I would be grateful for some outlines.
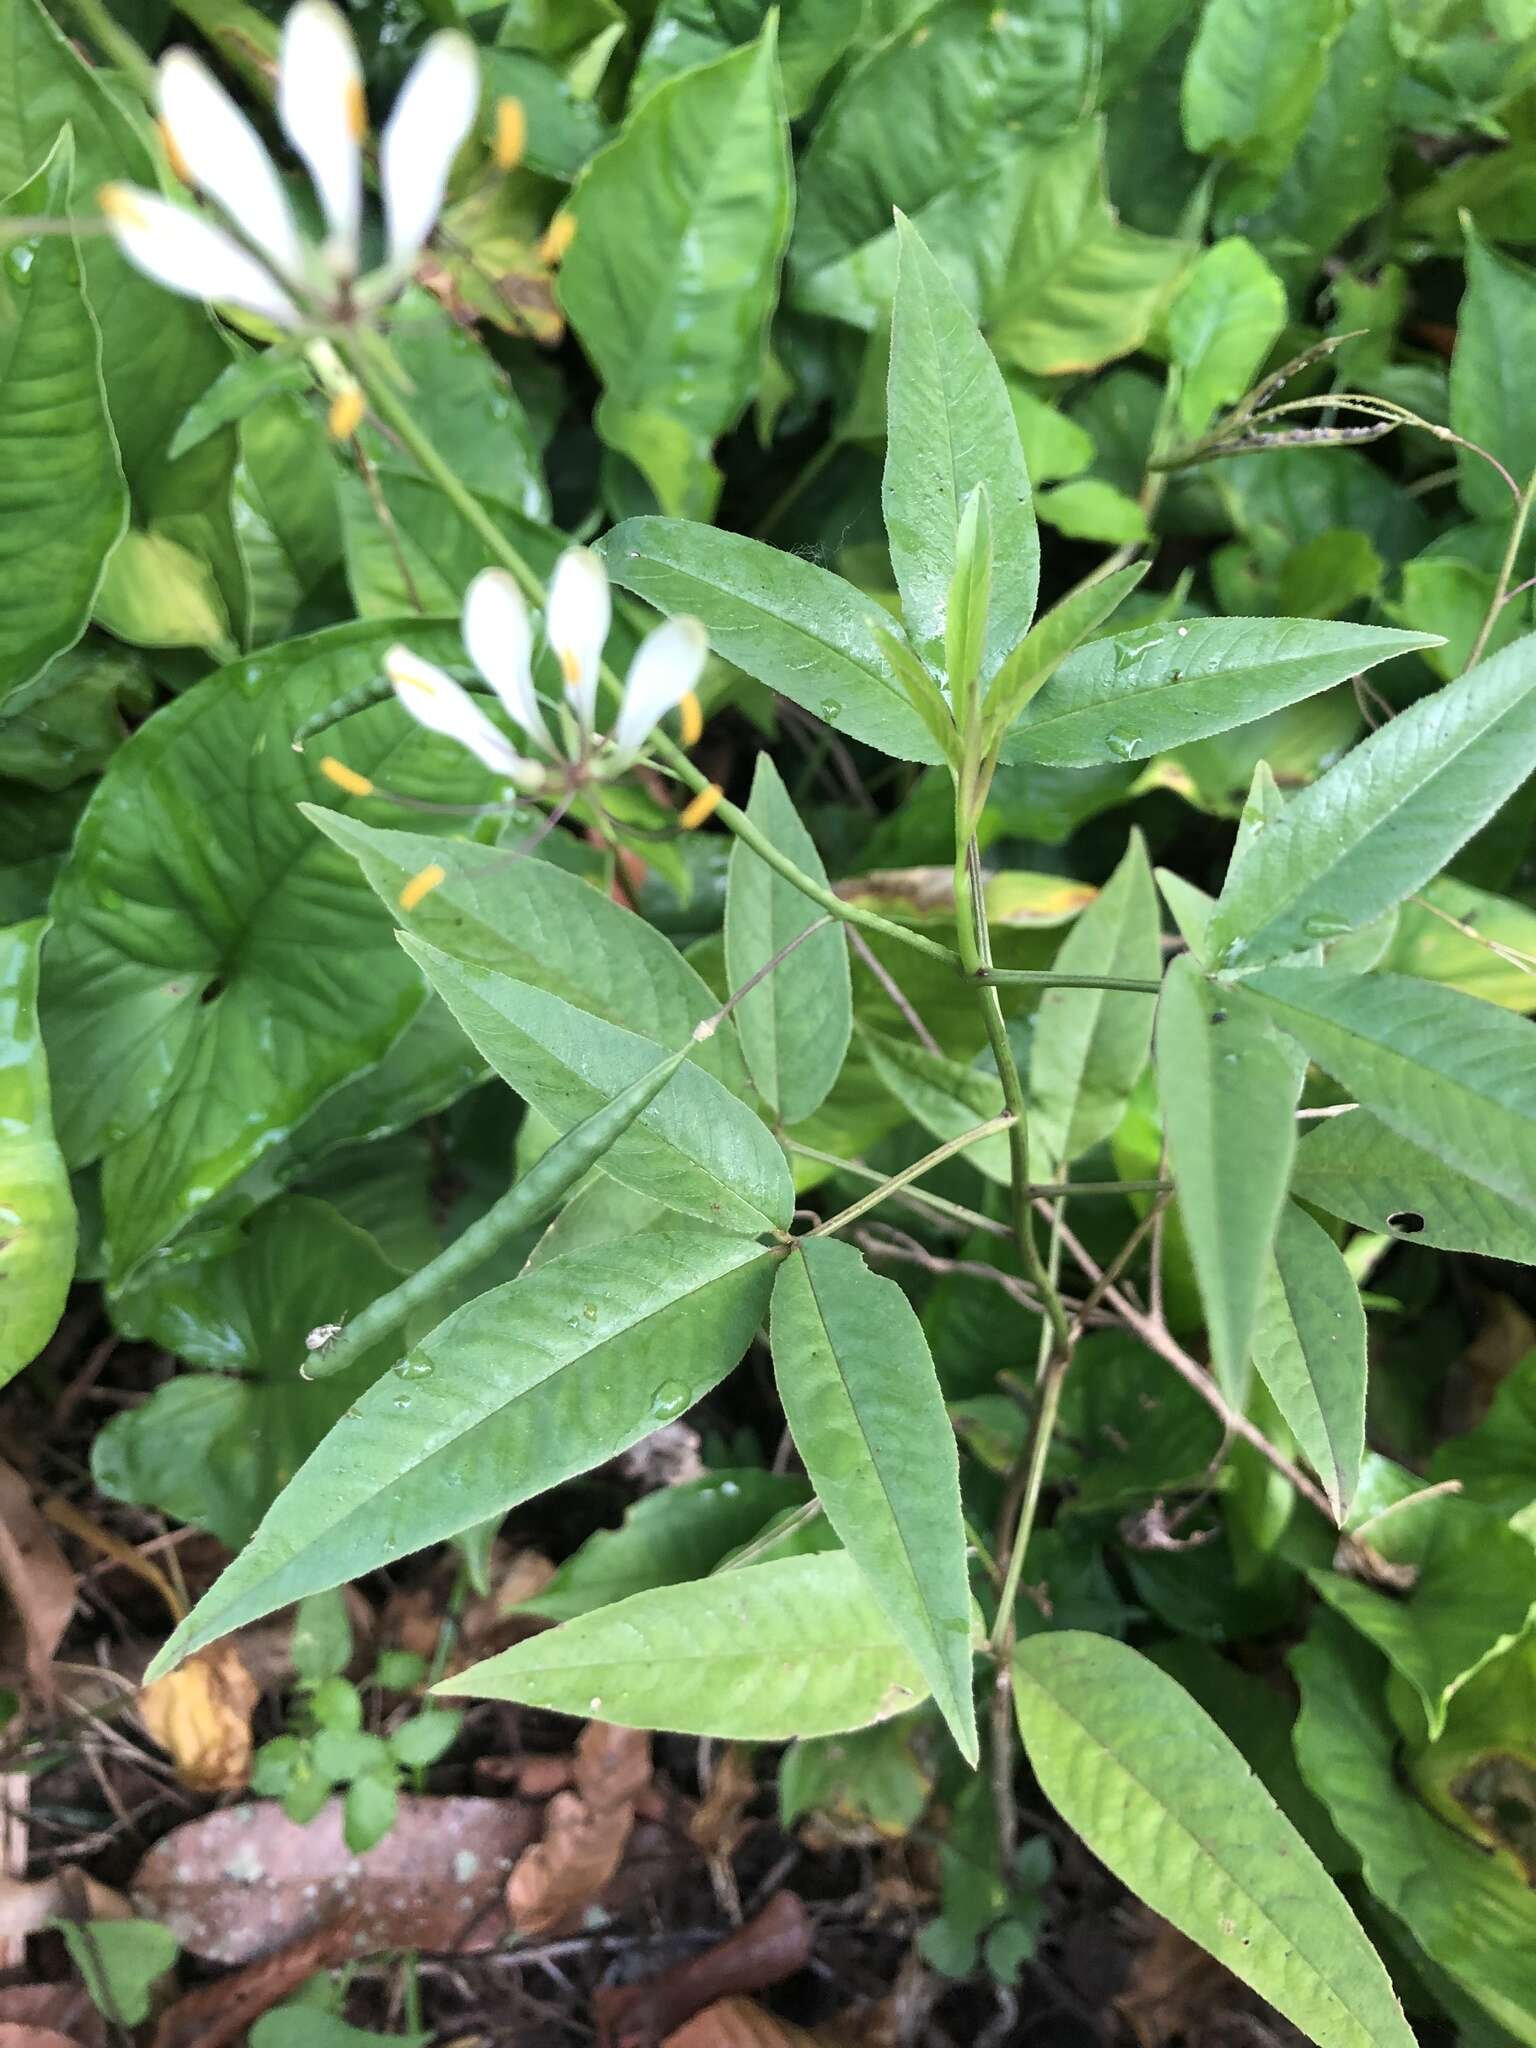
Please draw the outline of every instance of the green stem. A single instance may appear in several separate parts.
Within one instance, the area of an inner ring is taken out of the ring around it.
[[[66,0],[66,4],[89,38],[112,63],[124,73],[135,91],[154,109],[158,104],[158,82],[155,68],[138,43],[113,17],[101,0]]]
[[[936,1148],[897,1174],[881,1180],[880,1185],[835,1216],[816,1225],[809,1235],[828,1235],[845,1228],[938,1165],[989,1137],[1012,1127],[1014,1120],[1010,1113],[987,1121]]]
[[[1520,547],[1536,494],[1536,470],[1533,471],[1517,501],[1507,545],[1490,603],[1464,667],[1464,672],[1477,664],[1483,653],[1509,591]]]
[[[1014,1615],[1022,1570],[1038,1507],[1049,1453],[1059,1412],[1063,1384],[1073,1353],[1055,1350],[1041,1342],[1045,1356],[1039,1361],[1038,1396],[1017,1508],[1011,1517],[1006,1517],[1003,1539],[1006,1549],[1004,1582],[992,1636],[992,1647],[1005,1665],[1011,1654],[1015,1632]],[[1052,1235],[1049,1265],[1054,1280],[1059,1273],[1061,1238],[1057,1228]]]
[[[1092,975],[1065,974],[1050,970],[1002,969],[987,967],[974,972],[974,979],[985,986],[1036,986],[1044,988],[1066,988],[1099,989],[1153,995],[1160,994],[1162,983],[1153,980]]]

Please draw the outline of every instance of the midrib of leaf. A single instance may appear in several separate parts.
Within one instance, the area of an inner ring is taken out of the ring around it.
[[[1076,1729],[1098,1756],[1122,1771],[1157,1809],[1163,1823],[1173,1828],[1196,1852],[1216,1865],[1233,1890],[1248,1900],[1268,1929],[1290,1953],[1301,1957],[1320,1992],[1360,2030],[1363,2042],[1373,2044],[1379,2040],[1368,2020],[1329,1982],[1311,1956],[1302,1952],[1295,1935],[1275,1921],[1265,1903],[1242,1881],[1223,1858],[1217,1846],[1203,1840],[1188,1827],[1123,1756],[1080,1720],[1031,1670],[1024,1675],[1049,1700],[1058,1713]],[[1297,1845],[1310,1857],[1303,1842]]]
[[[1119,693],[1111,690],[1084,699],[1069,708],[1019,726],[1020,733],[1043,731],[1056,724],[1114,705],[1124,706],[1128,710],[1147,704],[1169,692],[1187,690],[1206,683],[1220,683],[1231,688],[1254,674],[1270,675],[1303,666],[1326,657],[1336,650],[1322,650],[1309,655],[1292,655],[1261,663],[1249,662],[1240,668],[1222,668],[1192,676],[1187,670],[1156,684]]]

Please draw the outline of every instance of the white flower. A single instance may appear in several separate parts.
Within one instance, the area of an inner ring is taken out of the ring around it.
[[[158,67],[162,132],[175,168],[213,207],[226,225],[130,184],[103,187],[99,200],[121,248],[134,266],[177,292],[256,312],[281,327],[299,329],[342,321],[391,297],[409,279],[439,211],[452,161],[475,119],[481,92],[474,43],[455,29],[433,34],[406,80],[381,139],[379,158],[387,251],[379,268],[359,276],[363,147],[367,123],[361,67],[351,31],[331,0],[299,0],[284,22],[278,70],[277,111],[281,126],[309,173],[326,226],[322,243],[306,240],[295,220],[278,173],[255,129],[198,57],[183,49],[169,51]]]
[[[564,678],[570,711],[564,723],[572,752],[610,774],[628,767],[661,717],[681,706],[688,740],[698,737],[699,711],[693,693],[708,654],[703,626],[689,617],[669,620],[646,636],[631,663],[610,737],[594,732],[601,657],[612,614],[608,576],[599,558],[586,548],[572,547],[560,557],[551,580],[545,616],[546,635]],[[461,629],[470,657],[528,743],[553,760],[563,758],[535,693],[532,672],[534,627],[520,590],[508,573],[493,568],[476,576],[466,595]],[[457,739],[493,770],[526,787],[541,771],[517,753],[462,687],[402,646],[386,656],[386,670],[404,707],[424,725]]]

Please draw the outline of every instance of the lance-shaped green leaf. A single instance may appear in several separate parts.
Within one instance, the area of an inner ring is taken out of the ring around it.
[[[567,1131],[655,1068],[658,1042],[613,1024],[560,998],[489,968],[460,963],[423,941],[406,937],[402,941],[491,1066],[560,1131]],[[604,1156],[603,1169],[626,1186],[701,1220],[754,1234],[787,1226],[793,1206],[793,1187],[783,1152],[758,1117],[711,1076],[686,1065]]]
[[[734,1014],[743,1052],[756,1087],[780,1123],[793,1124],[812,1114],[827,1096],[841,1071],[852,1031],[851,981],[847,942],[842,928],[835,922],[800,943],[738,1003]],[[737,991],[812,925],[826,921],[820,910],[739,840],[733,845],[728,872],[724,928],[725,961],[730,989]],[[758,757],[746,815],[779,851],[825,886],[826,872],[813,839],[801,821],[768,753]]]
[[[1014,1653],[1015,1697],[1023,1744],[1046,1796],[1098,1857],[1146,1903],[1248,1984],[1322,2048],[1412,2048],[1414,2039],[1383,1966],[1337,1887],[1225,1734],[1174,1680],[1128,1645],[1070,1630],[1034,1636]]]
[[[1508,1200],[1471,1174],[1459,1172],[1363,1108],[1323,1120],[1299,1143],[1292,1183],[1293,1193],[1306,1201],[1373,1232],[1388,1233],[1440,1249],[1471,1252],[1536,1266],[1536,1210]]]
[[[902,1105],[911,1117],[942,1142],[948,1142],[1005,1113],[1002,1085],[995,1072],[963,1064],[907,1038],[901,1038],[860,1025],[859,1041],[880,1081]],[[998,1132],[967,1149],[962,1157],[986,1177],[1006,1186],[1012,1180],[1007,1132]]]
[[[604,538],[600,551],[613,580],[669,616],[688,614],[702,621],[718,654],[839,730],[901,759],[937,763],[944,753],[911,704],[880,643],[892,622],[874,601],[822,567],[742,535],[686,521],[644,517],[623,521]]]
[[[1328,1233],[1301,1209],[1288,1202],[1282,1212],[1253,1335],[1254,1365],[1307,1460],[1318,1474],[1340,1520],[1348,1507],[1358,1481],[1364,1438],[1367,1373],[1366,1322],[1358,1290],[1344,1258]]]
[[[1295,1737],[1296,1759],[1308,1786],[1325,1803],[1338,1830],[1359,1853],[1371,1894],[1403,1922],[1425,1953],[1519,2042],[1536,2044],[1536,1893],[1507,1864],[1447,1825],[1402,1782],[1399,1734],[1383,1702],[1385,1665],[1374,1649],[1331,1612],[1317,1610],[1307,1638],[1291,1657],[1302,1696]]]
[[[1051,988],[1042,997],[1029,1054],[1030,1138],[1043,1166],[1068,1163],[1110,1134],[1146,1064],[1151,1042],[1155,1003],[1150,995],[1095,989]],[[1142,837],[1134,831],[1127,852],[1100,893],[1073,926],[1052,965],[1062,973],[1158,981],[1162,960],[1156,895]]]
[[[1396,655],[1433,643],[1437,637],[1335,621],[1230,618],[1161,623],[1103,637],[1075,650],[1036,695],[1003,747],[1004,759],[1075,768],[1142,759],[1252,721],[1317,693]]]
[[[342,1583],[473,1526],[612,1456],[694,1404],[735,1366],[767,1306],[772,1256],[750,1240],[694,1227],[640,1231],[624,1241],[568,1253],[482,1295],[448,1317],[355,1401],[287,1487],[249,1544],[165,1645],[153,1668],[161,1673],[204,1644],[295,1599]]]
[[[58,1324],[73,1276],[77,1233],[76,1213],[67,1170],[52,1127],[48,1068],[37,1017],[38,952],[47,924],[41,918],[0,932],[0,1386],[35,1358]]]
[[[1210,928],[1208,941],[1222,964],[1246,971],[1372,922],[1430,879],[1536,768],[1536,636],[1526,636],[1440,691],[1420,699],[1370,736],[1286,805],[1283,815],[1261,833],[1232,869]]]
[[[1452,1169],[1526,1209],[1536,1211],[1536,1024],[1458,991],[1397,975],[1341,976],[1326,969],[1276,967],[1232,987],[1234,1004],[1250,989],[1267,1014],[1381,1121]]]
[[[0,618],[0,700],[32,682],[53,657],[76,642],[85,629],[107,558],[127,523],[127,497],[102,385],[100,337],[83,289],[79,251],[70,234],[44,234],[25,246],[25,261],[13,256],[0,283],[0,586],[8,593]],[[0,208],[0,216],[69,216],[74,147],[66,129],[42,170]]]
[[[794,1440],[826,1514],[914,1658],[968,1761],[976,1761],[977,1739],[971,1677],[970,1604],[957,1452],[928,1345],[915,1312],[896,1282],[872,1274],[857,1248],[831,1239],[806,1238],[775,1278],[770,1335],[777,1384]]]
[[[987,746],[994,746],[1066,656],[1097,628],[1141,582],[1150,564],[1143,561],[1074,588],[1030,627],[1030,631],[999,668],[986,702]]]
[[[304,806],[307,817],[354,858],[393,918],[408,931],[465,964],[494,968],[672,1048],[682,1045],[698,1023],[718,1012],[719,999],[673,944],[652,925],[587,882],[550,862],[524,859],[480,844],[376,827],[341,809]],[[692,1055],[694,1062],[738,1093],[745,1092],[747,1071],[729,1018]],[[407,884],[431,863],[443,871],[443,879],[407,911],[400,901]]]
[[[504,1699],[623,1725],[752,1741],[838,1733],[892,1717],[920,1701],[927,1691],[923,1678],[850,1556],[833,1552],[743,1567],[692,1583],[643,1592],[529,1639],[439,1685],[438,1692]]]
[[[1018,427],[1001,373],[972,316],[910,222],[898,218],[899,272],[892,315],[887,444],[881,503],[909,633],[919,651],[936,664],[944,660],[950,586],[957,566],[956,542],[965,502],[979,485],[985,487],[991,524],[992,572],[980,672],[983,683],[1024,637],[1033,615],[1038,585],[1039,541]]]
[[[1226,993],[1205,979],[1188,955],[1175,958],[1165,978],[1156,1024],[1156,1068],[1169,1159],[1205,1312],[1215,1373],[1228,1399],[1241,1406],[1248,1384],[1251,1341],[1295,1149],[1295,1112],[1304,1066],[1284,1040],[1245,1011],[1225,1008]]]
[[[1315,1568],[1309,1575],[1323,1599],[1380,1649],[1418,1695],[1431,1741],[1444,1731],[1448,1703],[1469,1679],[1523,1635],[1536,1615],[1536,1547],[1496,1509],[1420,1486],[1413,1474],[1391,1475],[1405,1492],[1378,1512],[1351,1525],[1355,1534],[1391,1564],[1402,1568],[1407,1590],[1389,1592],[1338,1572]]]
[[[1458,450],[1460,496],[1472,513],[1507,524],[1511,509],[1509,490],[1495,468],[1474,449],[1488,450],[1521,485],[1536,466],[1536,423],[1519,394],[1519,380],[1510,375],[1510,365],[1524,362],[1536,338],[1536,272],[1487,245],[1469,225],[1465,240],[1467,289],[1459,309],[1450,379],[1451,423],[1475,448]]]
[[[783,1512],[806,1505],[810,1490],[799,1476],[746,1469],[712,1471],[702,1478],[662,1487],[634,1502],[618,1529],[600,1529],[564,1562],[541,1592],[516,1604],[516,1612],[565,1621],[649,1589],[701,1579]]]
[[[273,1150],[328,1093],[382,1057],[424,1001],[424,986],[354,863],[317,833],[296,807],[331,788],[314,764],[292,752],[291,735],[305,718],[376,675],[401,626],[349,625],[292,641],[208,678],[153,714],[114,755],[87,808],[54,894],[54,925],[43,957],[42,1016],[52,1064],[58,1132],[72,1166],[106,1152],[102,1193],[115,1279]],[[494,785],[475,761],[414,725],[395,704],[378,703],[338,726],[334,746],[356,770],[430,800],[484,800]],[[456,640],[445,627],[412,622],[412,642],[433,659],[454,661]],[[400,810],[363,798],[362,814],[400,821]]]
[[[616,140],[591,160],[571,199],[578,230],[561,274],[561,303],[605,383],[595,420],[604,440],[637,463],[665,511],[709,517],[720,487],[711,444],[739,418],[758,384],[791,216],[791,176],[787,124],[772,25],[755,44],[667,80],[639,103]]]

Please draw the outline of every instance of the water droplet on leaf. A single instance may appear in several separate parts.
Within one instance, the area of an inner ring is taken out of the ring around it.
[[[659,1384],[653,1391],[650,1404],[653,1417],[662,1422],[673,1420],[684,1412],[690,1404],[690,1391],[686,1384],[677,1380],[668,1380]]]

